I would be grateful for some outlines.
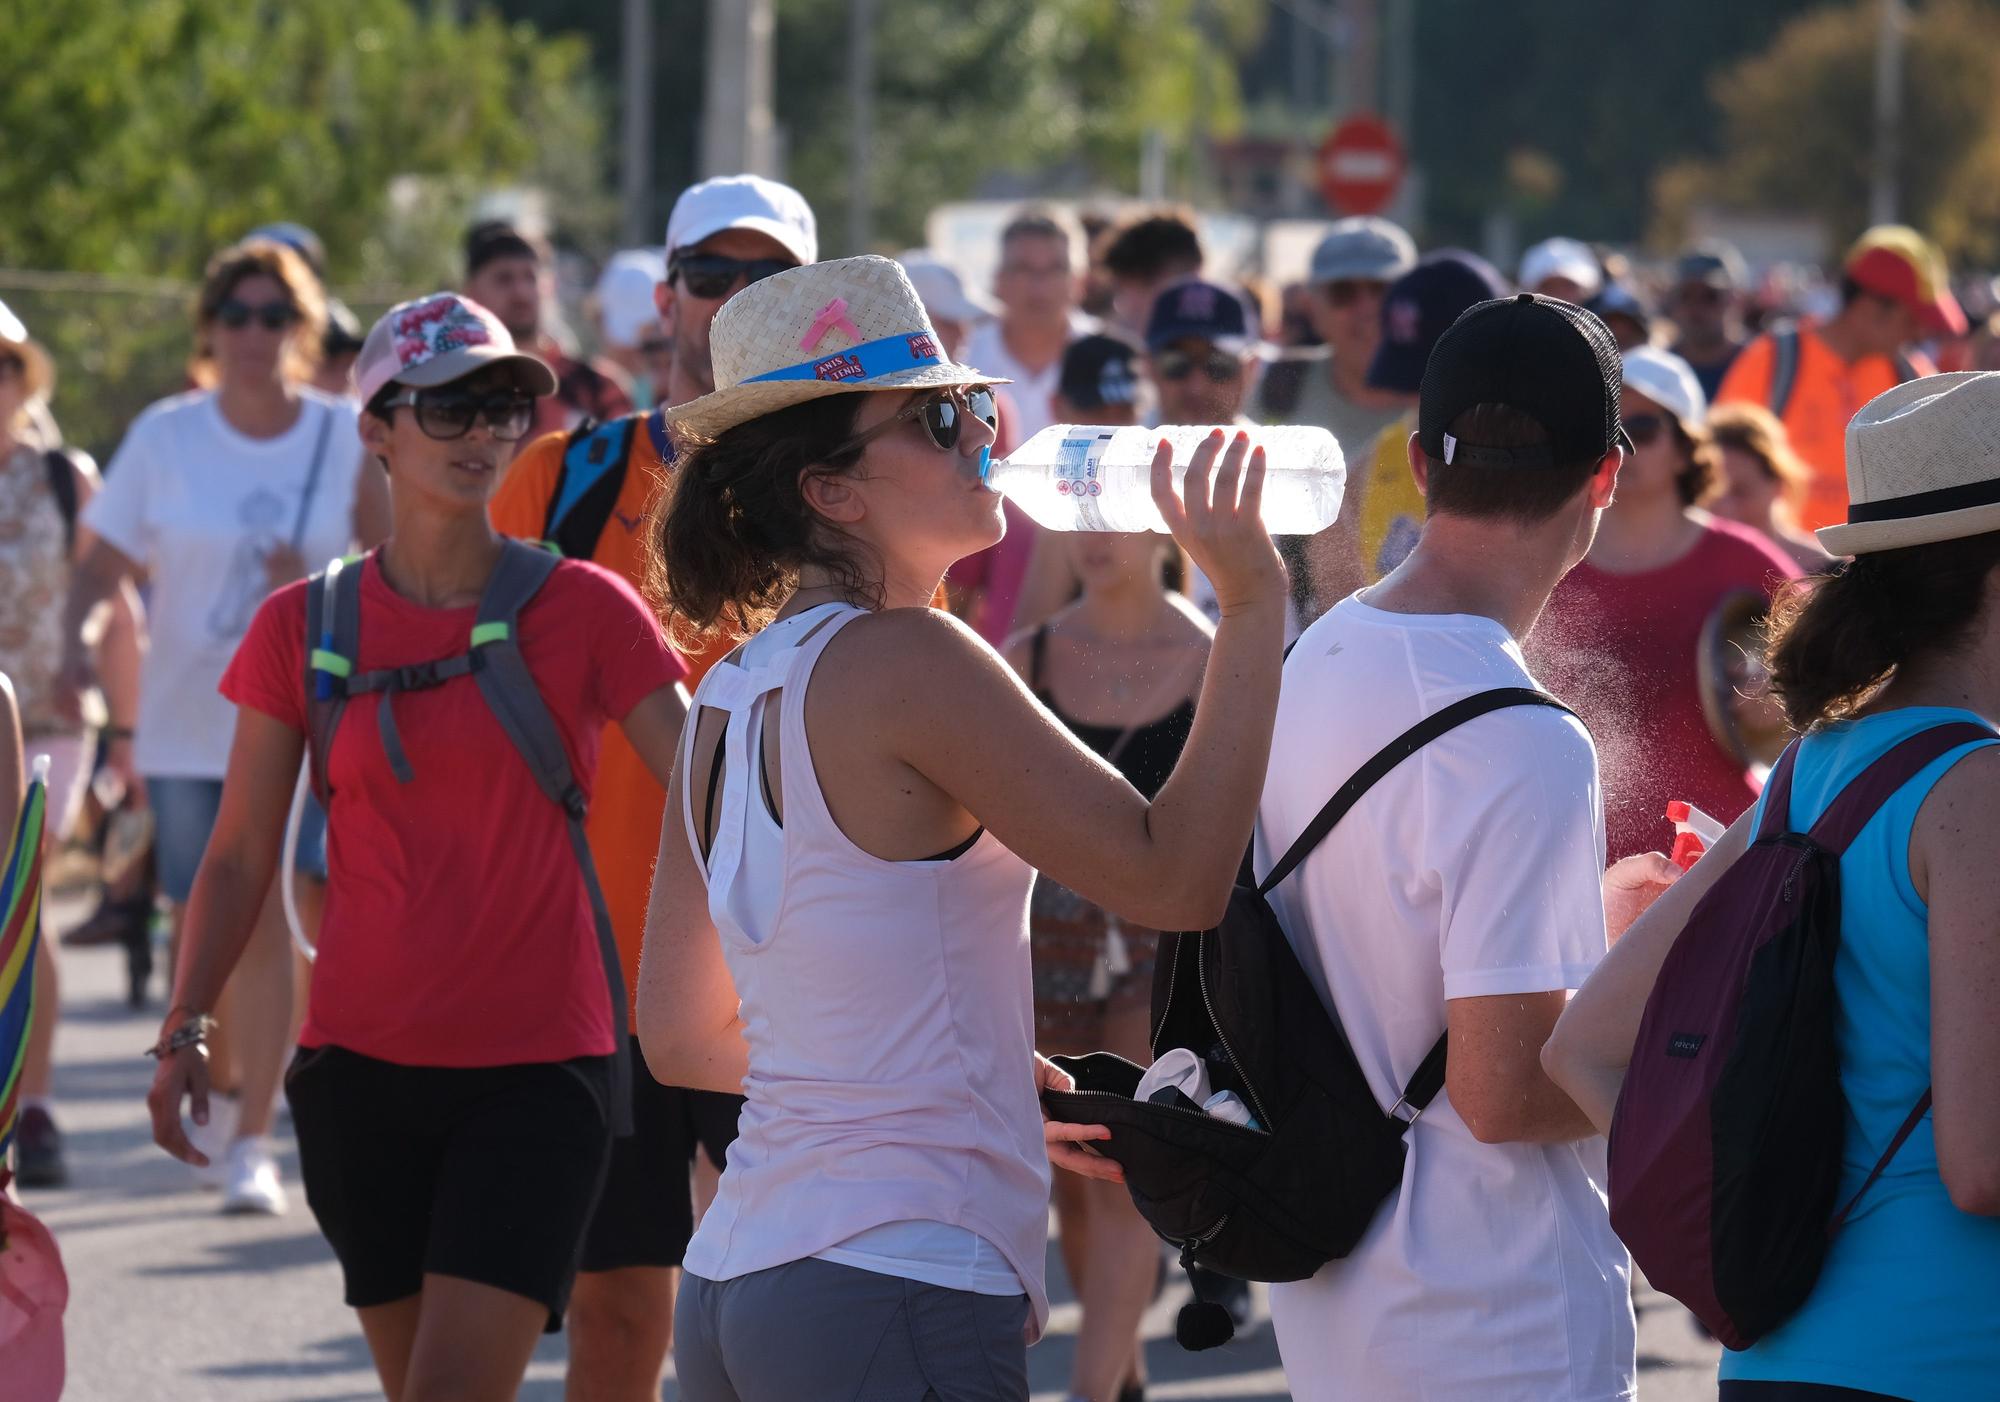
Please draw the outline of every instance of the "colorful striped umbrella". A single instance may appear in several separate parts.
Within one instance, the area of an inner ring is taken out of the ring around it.
[[[11,1175],[7,1165],[16,1127],[20,1087],[34,1005],[34,969],[39,947],[38,933],[42,880],[43,836],[46,813],[45,765],[40,764],[29,786],[0,876],[0,1189],[4,1189]]]

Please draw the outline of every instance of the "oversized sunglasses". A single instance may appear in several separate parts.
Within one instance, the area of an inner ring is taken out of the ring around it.
[[[223,300],[216,308],[216,319],[220,324],[231,329],[243,329],[255,318],[266,329],[276,331],[285,329],[301,318],[297,308],[288,301],[276,301],[253,305],[233,297]]]
[[[493,437],[502,441],[519,441],[532,427],[535,404],[534,397],[518,392],[505,391],[480,395],[448,390],[439,392],[411,390],[384,402],[386,407],[411,406],[421,431],[433,440],[447,441],[463,437],[482,418]]]
[[[1237,358],[1219,350],[1199,358],[1178,350],[1164,350],[1153,356],[1153,367],[1158,378],[1165,381],[1178,382],[1187,378],[1198,369],[1212,382],[1218,384],[1228,383],[1241,372],[1241,364]]]
[[[914,400],[888,419],[849,439],[827,456],[836,457],[861,448],[905,422],[915,418],[921,423],[932,444],[941,451],[955,451],[961,442],[967,413],[995,428],[998,420],[997,401],[991,387],[978,386],[968,389],[955,388]]]
[[[716,299],[728,295],[741,279],[747,285],[799,266],[794,260],[778,258],[744,260],[717,254],[697,254],[675,255],[669,267],[669,281],[678,275],[682,285],[690,294],[707,299]]]
[[[1359,304],[1365,297],[1380,301],[1386,290],[1386,283],[1363,279],[1338,279],[1323,285],[1323,293],[1329,305],[1335,308],[1346,308]]]

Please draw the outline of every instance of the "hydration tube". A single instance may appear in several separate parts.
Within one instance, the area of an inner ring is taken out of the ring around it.
[[[287,821],[281,856],[281,866],[279,878],[282,908],[293,943],[303,957],[310,963],[316,959],[316,949],[306,934],[297,908],[295,887],[296,881],[295,861],[301,832],[304,807],[311,790],[310,777],[310,760],[301,765]]]

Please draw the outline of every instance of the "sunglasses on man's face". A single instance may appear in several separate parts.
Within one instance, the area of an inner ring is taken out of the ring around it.
[[[1356,305],[1365,299],[1381,300],[1386,284],[1365,279],[1339,279],[1323,285],[1324,295],[1329,305],[1335,308],[1345,309]]]
[[[968,415],[984,422],[991,428],[997,426],[997,400],[991,387],[979,386],[968,389],[954,389],[926,396],[913,401],[888,419],[853,437],[828,456],[835,457],[862,447],[912,418],[920,422],[931,443],[941,451],[950,452],[959,448]]]
[[[739,259],[723,255],[694,253],[676,256],[669,269],[669,280],[678,275],[684,289],[692,295],[706,299],[719,299],[728,295],[741,280],[747,285],[799,266],[794,260],[779,258]]]
[[[1645,446],[1658,439],[1667,426],[1663,415],[1648,413],[1623,416],[1622,425],[1635,446]]]
[[[1242,368],[1237,358],[1217,349],[1200,358],[1179,350],[1164,350],[1153,356],[1153,367],[1158,378],[1164,381],[1178,382],[1186,379],[1198,369],[1214,384],[1225,384],[1236,378]]]
[[[216,319],[220,324],[231,329],[243,329],[255,318],[266,329],[276,331],[284,330],[298,320],[300,313],[289,301],[276,301],[253,305],[236,298],[228,298],[217,306]]]
[[[511,442],[523,438],[533,423],[535,398],[515,390],[480,394],[450,389],[437,391],[413,390],[386,401],[387,407],[411,406],[420,430],[434,440],[447,441],[466,436],[476,421],[482,418],[494,439]]]

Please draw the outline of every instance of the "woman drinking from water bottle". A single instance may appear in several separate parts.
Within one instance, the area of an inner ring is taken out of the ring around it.
[[[1035,869],[1142,927],[1202,928],[1220,916],[1245,846],[1263,773],[1279,677],[1286,580],[1259,516],[1265,466],[1243,436],[1212,435],[1194,455],[1179,498],[1164,451],[1153,461],[1152,496],[1176,536],[1215,582],[1224,612],[1180,763],[1150,801],[1060,724],[987,644],[928,604],[950,563],[1000,538],[1001,501],[980,479],[992,435],[990,377],[944,360],[915,292],[893,262],[861,257],[786,271],[742,291],[717,316],[712,335],[718,390],[670,413],[686,446],[658,524],[656,576],[677,629],[725,629],[749,640],[701,685],[671,789],[641,974],[639,1038],[659,1079],[749,1096],[717,1199],[689,1248],[675,1331],[678,1380],[688,1402],[780,1402],[856,1395],[1025,1400],[1025,1341],[1042,1330],[1049,1162],[1115,1178],[1080,1142],[1108,1136],[1101,1126],[1042,1125],[1036,1090],[1067,1080],[1035,1055],[1027,915]]]

